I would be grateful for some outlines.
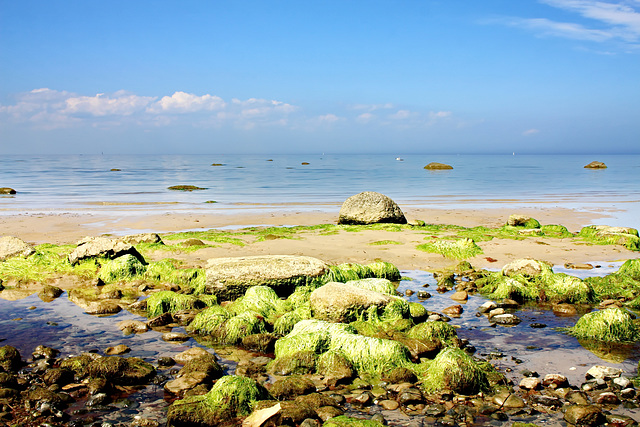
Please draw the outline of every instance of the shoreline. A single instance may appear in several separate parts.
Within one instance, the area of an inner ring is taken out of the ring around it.
[[[63,213],[11,215],[0,216],[1,235],[12,235],[33,244],[73,244],[85,237],[107,234],[117,237],[145,232],[168,234],[185,231],[203,231],[212,229],[233,233],[246,227],[290,226],[310,226],[322,224],[337,224],[339,206],[333,211],[298,209],[270,211],[266,210],[243,209],[241,213],[200,212],[180,213],[157,213],[150,210],[140,214],[110,215],[96,211],[87,214]],[[257,241],[244,237],[247,245],[214,244],[193,252],[181,251],[173,255],[191,266],[202,267],[209,258],[241,256],[286,254],[311,256],[332,264],[351,262],[366,264],[380,259],[394,264],[401,269],[431,271],[456,265],[458,261],[445,258],[441,255],[419,251],[416,247],[430,238],[427,233],[416,228],[397,232],[381,230],[366,230],[358,232],[341,232],[328,236],[317,232],[302,232],[293,239],[280,239]],[[540,259],[556,265],[568,263],[605,263],[639,257],[637,253],[620,246],[587,245],[570,238],[529,237],[521,240],[496,238],[478,243],[484,253],[467,260],[476,268],[499,268],[515,259],[526,258]],[[579,210],[557,207],[537,207],[518,209],[501,206],[494,208],[443,209],[435,208],[403,208],[409,222],[421,220],[429,224],[469,227],[482,226],[494,228],[504,225],[511,214],[517,213],[531,216],[543,224],[560,224],[575,232],[588,225],[607,223],[608,215],[604,212]],[[154,256],[160,258],[168,256],[160,252]],[[393,241],[393,244],[378,244],[384,241]]]

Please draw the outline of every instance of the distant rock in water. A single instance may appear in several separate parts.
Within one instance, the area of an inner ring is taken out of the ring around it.
[[[212,163],[211,166],[224,166],[224,164],[220,163]]]
[[[436,162],[432,162],[425,166],[424,169],[431,170],[449,170],[454,168],[450,165]]]
[[[302,162],[301,165],[308,165],[311,163],[307,162]]]
[[[121,171],[121,169],[117,168],[114,168],[110,169],[110,171]]]
[[[390,198],[380,193],[374,192],[363,192],[350,197],[343,203],[339,213],[338,224],[362,224],[387,223],[406,224],[407,221],[400,207]]]
[[[14,188],[5,187],[1,187],[0,190],[0,194],[16,194],[16,190],[12,189]]]
[[[593,161],[587,165],[584,166],[584,168],[593,169],[604,169],[608,167],[602,162],[597,161]]]
[[[203,188],[192,185],[178,185],[174,186],[168,187],[169,190],[180,191],[190,191],[201,190],[205,190],[208,188]]]

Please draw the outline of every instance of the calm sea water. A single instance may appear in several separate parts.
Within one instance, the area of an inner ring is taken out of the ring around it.
[[[0,187],[12,187],[18,191],[17,195],[0,197],[0,214],[55,212],[109,211],[124,214],[150,210],[177,211],[246,209],[264,205],[276,209],[293,209],[335,210],[347,197],[362,191],[377,191],[387,195],[403,206],[449,209],[459,207],[546,206],[585,209],[599,208],[613,211],[611,225],[640,226],[640,155],[437,155],[403,155],[399,159],[392,155],[281,155],[272,157],[251,155],[133,156],[32,156],[5,156],[0,159]],[[423,166],[434,161],[450,164],[455,169],[446,171],[426,171]],[[167,187],[180,184],[200,186],[207,190],[188,192],[169,191]],[[604,170],[589,170],[582,167],[594,160],[604,161],[609,167]],[[224,166],[211,166],[215,162]]]

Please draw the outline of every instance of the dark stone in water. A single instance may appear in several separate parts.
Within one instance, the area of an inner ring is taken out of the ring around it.
[[[532,328],[546,328],[547,326],[546,324],[534,322],[529,325]]]

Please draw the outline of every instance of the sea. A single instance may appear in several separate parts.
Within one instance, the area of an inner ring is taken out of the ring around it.
[[[377,191],[390,197],[402,207],[425,207],[437,209],[523,207],[557,207],[581,210],[595,210],[608,214],[607,225],[640,227],[640,155],[521,155],[511,153],[504,155],[355,154],[237,155],[11,155],[0,157],[0,187],[12,187],[18,192],[14,196],[0,196],[0,215],[55,213],[99,213],[125,215],[146,212],[213,212],[230,213],[252,209],[336,211],[346,198],[363,191]],[[423,169],[430,162],[448,163],[454,169],[434,171]],[[168,190],[174,185],[193,185],[204,189],[190,192]],[[595,160],[603,162],[609,167],[600,170],[584,169],[585,165]]]

